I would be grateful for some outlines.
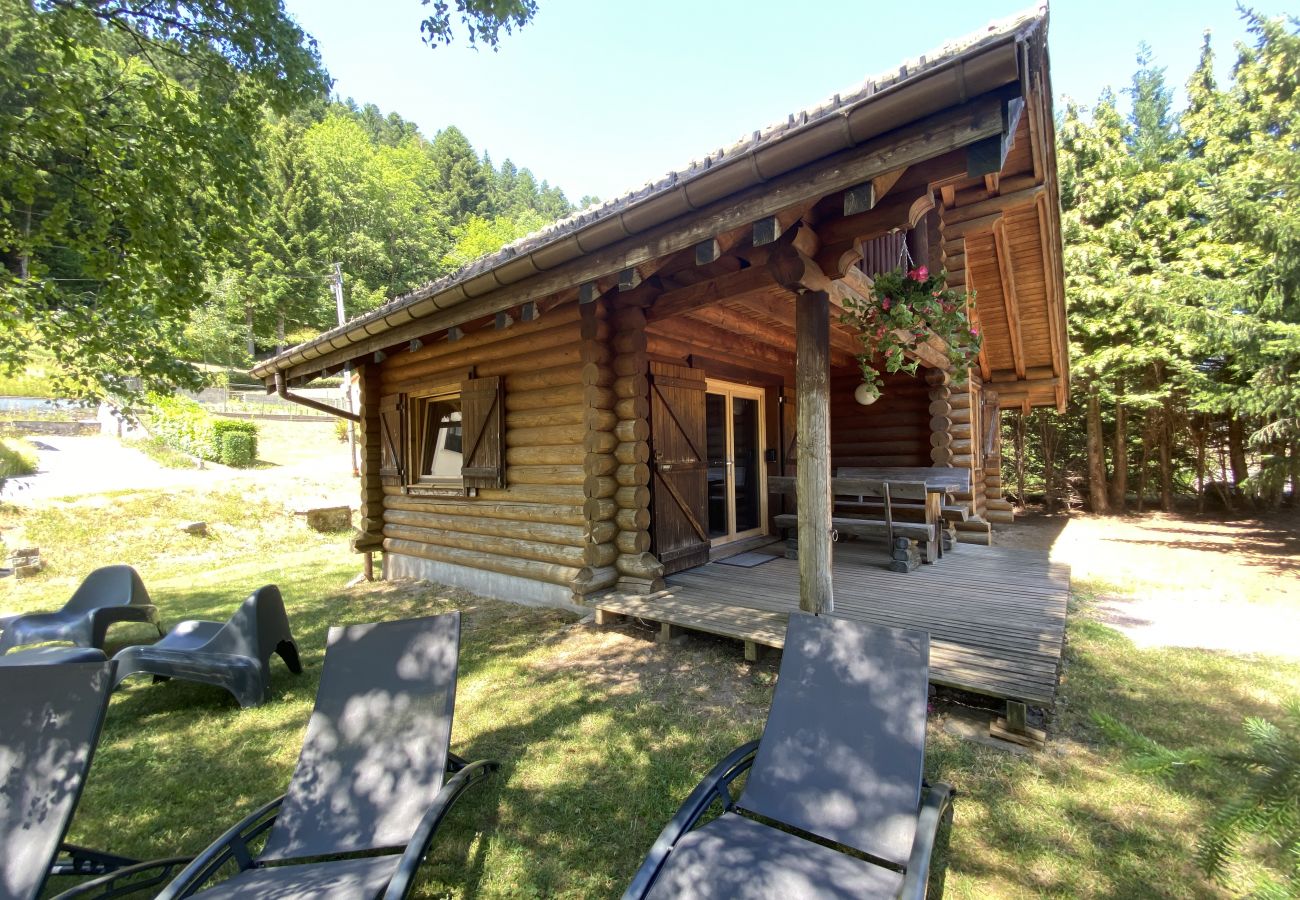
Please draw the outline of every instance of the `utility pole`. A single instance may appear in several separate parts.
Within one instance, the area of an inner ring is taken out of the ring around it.
[[[343,325],[346,321],[343,294],[343,278],[341,263],[335,262],[333,266],[333,275],[331,279],[331,283],[336,303],[338,324]],[[356,433],[355,422],[348,419],[348,438],[351,464],[353,477],[359,477],[359,470],[356,451]],[[343,370],[343,385],[349,413],[353,413],[351,369],[350,364],[345,363]]]

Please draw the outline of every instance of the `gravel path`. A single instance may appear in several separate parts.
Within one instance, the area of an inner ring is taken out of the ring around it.
[[[10,480],[5,489],[5,500],[28,504],[40,500],[123,490],[209,485],[222,478],[227,469],[174,469],[161,466],[141,451],[125,446],[113,437],[40,435],[28,439],[38,449],[39,465],[37,474]]]

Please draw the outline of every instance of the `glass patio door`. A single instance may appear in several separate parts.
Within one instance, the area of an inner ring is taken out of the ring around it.
[[[706,394],[706,415],[708,470],[708,527],[711,544],[715,546],[766,533],[766,505],[765,470],[763,462],[764,430],[763,389],[709,380]]]

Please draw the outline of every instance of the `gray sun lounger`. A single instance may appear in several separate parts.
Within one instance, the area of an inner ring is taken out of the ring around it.
[[[797,612],[791,615],[772,707],[761,740],[741,746],[712,770],[660,835],[623,898],[681,898],[731,900],[891,897],[924,898],[932,854],[941,821],[951,818],[953,789],[940,783],[926,788],[922,779],[927,706],[928,634]],[[726,811],[703,826],[694,827],[717,800]],[[732,798],[731,782],[747,771],[749,775],[739,799]]]
[[[296,898],[405,898],[442,820],[467,788],[481,781],[499,765],[491,760],[468,763],[449,752],[458,665],[460,615],[455,612],[435,617],[331,629],[319,689],[299,760],[287,793],[250,814],[195,858],[159,896],[159,900],[188,897],[292,900]],[[126,869],[68,897],[99,896],[93,891],[130,872]],[[233,863],[238,872],[207,890],[201,890],[219,871]],[[259,853],[250,848],[263,834],[267,840]]]
[[[20,614],[0,617],[0,654],[23,644],[63,641],[69,642],[76,646],[103,649],[106,634],[110,625],[126,622],[140,622],[154,625],[160,636],[164,633],[156,610],[137,572],[128,565],[113,565],[96,569],[89,574],[61,610],[55,612]]]
[[[139,870],[139,886],[156,885],[189,860],[177,858],[140,864],[135,860],[63,843],[88,772],[101,729],[111,689],[113,662],[101,661],[55,665],[7,666],[0,670],[0,900],[27,900],[39,896],[49,875],[96,875],[134,864]]]
[[[114,688],[131,675],[150,674],[157,680],[172,678],[215,685],[229,691],[244,708],[260,705],[270,697],[270,657],[277,653],[292,673],[301,674],[302,668],[280,592],[275,585],[266,585],[248,596],[228,622],[184,621],[154,644],[123,648],[114,658],[118,664]]]

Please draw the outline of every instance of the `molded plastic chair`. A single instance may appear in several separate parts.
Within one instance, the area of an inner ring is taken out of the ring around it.
[[[111,690],[113,662],[101,661],[53,665],[7,666],[0,670],[0,899],[28,900],[39,895],[49,875],[99,874],[136,863],[141,887],[160,883],[188,859],[177,858],[141,864],[134,860],[63,843],[93,757]]]
[[[72,663],[105,662],[107,658],[102,650],[94,648],[68,647],[44,647],[16,650],[0,657],[0,667],[39,666],[60,665]]]
[[[777,686],[761,741],[743,745],[719,763],[694,791],[660,835],[623,898],[639,898],[772,898],[925,897],[933,848],[941,821],[951,818],[954,790],[940,783],[923,790],[922,774],[927,706],[928,634],[797,612],[790,617]],[[723,815],[699,827],[694,827],[716,800],[723,804]],[[730,783],[748,770],[748,777],[739,800],[731,796]]]
[[[156,627],[160,636],[164,634],[157,612],[137,572],[128,565],[111,565],[94,570],[85,579],[62,609],[56,612],[21,614],[0,617],[0,655],[19,645],[45,642],[66,641],[76,646],[102,649],[109,625],[123,622],[146,622]]]
[[[279,590],[275,585],[266,585],[249,595],[227,623],[186,620],[154,644],[124,648],[114,658],[118,664],[114,688],[134,674],[151,674],[158,680],[173,678],[215,685],[229,691],[244,708],[260,705],[270,697],[270,656],[278,653],[292,673],[301,674],[302,668]]]
[[[460,616],[455,612],[435,617],[331,629],[319,689],[299,760],[287,793],[252,813],[207,848],[158,897],[162,900],[198,895],[207,898],[348,898],[405,898],[442,820],[464,791],[499,767],[492,760],[467,763],[449,752],[457,674]],[[99,896],[95,892],[130,874],[129,869],[89,883],[66,897]],[[231,861],[240,871],[206,891],[201,889]],[[262,835],[268,835],[260,853],[250,847]]]

